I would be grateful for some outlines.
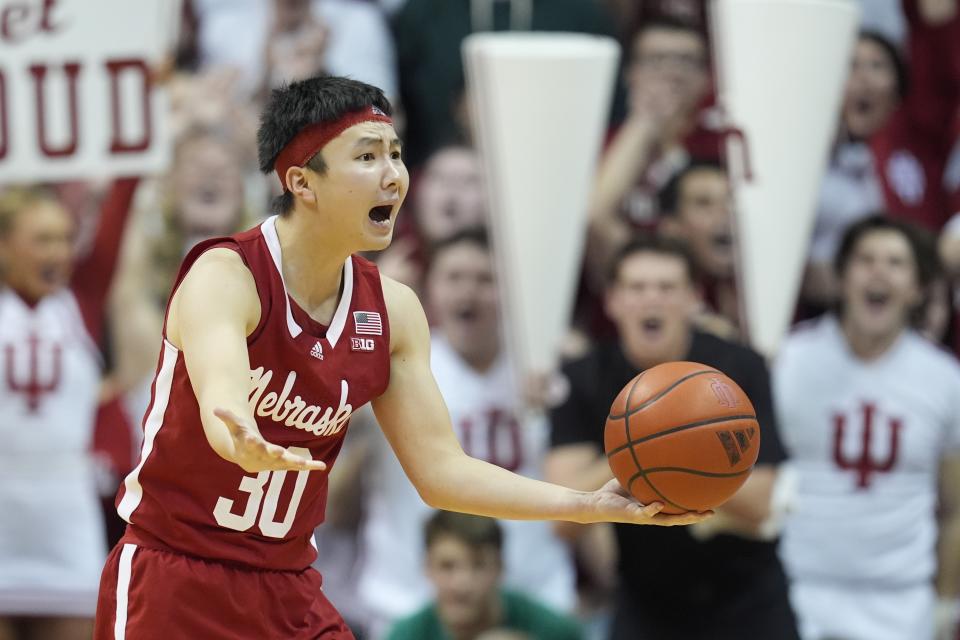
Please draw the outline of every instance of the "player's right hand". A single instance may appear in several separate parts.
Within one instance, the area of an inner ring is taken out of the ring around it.
[[[281,446],[269,442],[264,439],[257,428],[247,420],[226,409],[216,408],[213,414],[227,426],[232,442],[232,451],[223,456],[250,473],[275,470],[322,471],[328,468],[323,461],[315,460],[298,455]]]
[[[592,511],[589,522],[599,521],[648,525],[667,526],[689,525],[701,522],[713,516],[715,512],[709,511],[701,513],[690,512],[676,515],[660,513],[664,506],[660,501],[644,505],[639,503],[623,489],[617,479],[612,479],[600,489],[586,494]]]

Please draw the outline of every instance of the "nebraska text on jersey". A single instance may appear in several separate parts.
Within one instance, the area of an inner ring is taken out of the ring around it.
[[[349,387],[346,380],[341,380],[341,392],[338,406],[334,412],[333,407],[327,407],[324,411],[321,406],[309,405],[298,394],[291,400],[289,396],[297,377],[296,371],[290,371],[279,395],[273,391],[263,394],[273,377],[273,371],[261,367],[251,370],[252,391],[249,400],[251,408],[257,416],[270,418],[276,422],[321,436],[327,436],[339,433],[348,422],[352,413],[352,406],[347,401]]]

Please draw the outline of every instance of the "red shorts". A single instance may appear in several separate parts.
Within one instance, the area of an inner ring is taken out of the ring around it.
[[[141,547],[121,541],[109,555],[102,574],[96,616],[94,640],[354,640],[354,636],[322,592],[320,574],[311,568],[299,572],[269,571],[246,569],[185,556],[177,553]]]

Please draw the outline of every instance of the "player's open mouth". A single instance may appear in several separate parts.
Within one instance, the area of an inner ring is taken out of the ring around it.
[[[393,207],[392,205],[381,205],[372,208],[368,215],[372,222],[379,225],[385,225],[389,222]]]

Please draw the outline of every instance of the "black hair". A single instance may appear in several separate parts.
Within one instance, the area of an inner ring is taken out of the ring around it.
[[[672,176],[668,182],[662,187],[658,194],[658,208],[661,215],[675,215],[678,211],[683,183],[689,175],[702,170],[713,170],[727,175],[726,168],[720,163],[714,160],[706,159],[692,159],[686,166]]]
[[[501,552],[503,544],[503,534],[501,526],[496,519],[492,518],[442,510],[435,512],[424,525],[425,545],[428,550],[441,536],[451,536],[464,543],[474,549],[485,547],[492,547]]]
[[[637,254],[648,253],[676,258],[682,261],[686,268],[691,284],[696,283],[699,278],[699,273],[694,260],[686,245],[679,240],[666,236],[642,233],[637,235],[620,248],[609,262],[606,277],[608,287],[615,285],[619,279],[622,266],[627,259]]]
[[[868,30],[862,30],[859,34],[859,39],[866,40],[875,44],[881,48],[886,54],[890,60],[894,69],[896,76],[897,90],[898,96],[901,100],[905,98],[909,90],[910,80],[908,68],[900,50],[894,42],[884,35],[876,31]]]
[[[834,271],[838,278],[842,278],[858,244],[865,236],[875,232],[893,232],[901,234],[908,242],[914,261],[918,286],[922,289],[926,289],[940,274],[941,270],[934,239],[928,232],[907,222],[893,218],[881,213],[877,213],[851,224],[845,231],[834,259]]]
[[[282,149],[305,127],[312,124],[335,121],[348,113],[361,110],[370,106],[376,107],[388,115],[392,114],[391,105],[380,89],[371,85],[344,77],[323,75],[284,85],[272,91],[261,115],[257,137],[259,166],[262,172],[269,173],[274,170],[275,161]],[[288,191],[274,200],[272,208],[274,212],[284,213],[293,209],[293,196]],[[319,152],[305,164],[311,169],[322,174],[327,169]]]

